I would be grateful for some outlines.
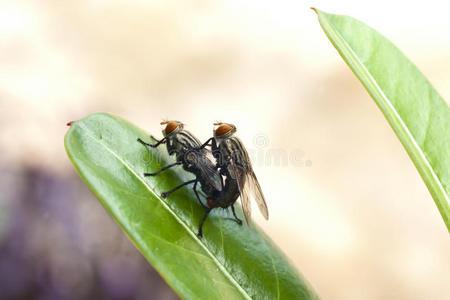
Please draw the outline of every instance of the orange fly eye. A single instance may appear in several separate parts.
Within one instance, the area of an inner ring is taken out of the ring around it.
[[[221,124],[215,131],[216,136],[220,137],[221,136],[225,135],[231,131],[232,129],[233,131],[233,126],[229,124],[223,123],[225,124]]]
[[[167,135],[169,134],[178,128],[179,125],[178,122],[174,121],[168,121],[165,130],[165,134]]]

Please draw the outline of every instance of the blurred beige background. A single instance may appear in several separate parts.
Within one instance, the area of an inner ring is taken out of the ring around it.
[[[67,122],[97,111],[110,112],[121,116],[155,134],[160,132],[159,121],[163,118],[183,120],[202,141],[211,136],[212,122],[220,120],[236,124],[240,136],[252,152],[256,170],[268,200],[271,217],[269,223],[255,218],[296,265],[323,299],[450,299],[450,242],[447,230],[427,189],[381,113],[326,38],[309,6],[315,6],[326,11],[351,15],[372,26],[391,39],[418,65],[445,99],[450,99],[450,28],[449,7],[445,1],[409,2],[406,6],[390,1],[349,1],[337,3],[333,1],[116,1],[100,1],[0,1],[0,172],[4,179],[0,199],[0,244],[10,242],[7,232],[15,206],[13,195],[25,176],[23,170],[36,170],[53,178],[65,178],[84,190],[65,154],[63,142]],[[89,251],[95,240],[97,249],[104,247],[97,239],[107,231],[117,239],[123,238],[98,203],[87,193],[73,197],[71,223],[79,231],[82,251]],[[46,231],[56,224],[64,224],[66,218],[55,222],[51,213],[36,214],[30,211],[42,226],[41,234],[51,238],[32,246],[51,257],[43,243],[60,245],[60,239],[67,239],[66,231]],[[272,152],[292,154],[297,163],[269,163],[260,157]],[[32,192],[22,203],[27,208],[37,199]],[[87,224],[97,224],[95,231],[84,237]],[[124,257],[139,256],[129,244]],[[61,192],[52,201],[66,203],[65,193]],[[66,267],[62,259],[49,258],[52,263]],[[75,277],[80,268],[70,266]],[[68,291],[74,287],[71,282],[65,282]]]

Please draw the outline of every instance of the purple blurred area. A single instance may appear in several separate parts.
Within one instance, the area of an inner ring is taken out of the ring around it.
[[[88,189],[81,181],[74,171],[63,175],[27,164],[11,166],[0,164],[0,189],[1,193],[0,206],[0,299],[56,299],[112,299],[116,300],[135,299],[177,299],[177,297],[114,223]]]

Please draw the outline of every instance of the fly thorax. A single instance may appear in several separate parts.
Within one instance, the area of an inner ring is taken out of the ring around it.
[[[220,146],[222,143],[224,139],[219,137],[214,137],[215,142],[218,148],[219,146],[220,148]]]

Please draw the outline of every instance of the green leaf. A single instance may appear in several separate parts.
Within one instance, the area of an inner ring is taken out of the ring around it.
[[[329,14],[316,10],[319,20],[324,31],[341,56],[361,82],[378,106],[408,153],[428,188],[440,212],[450,232],[450,111],[447,104],[413,63],[397,48],[387,39],[371,28],[361,22],[350,17]]]
[[[72,124],[65,138],[65,146],[68,154],[78,173],[134,244],[182,299],[316,299],[315,295],[277,247],[255,226],[240,226],[230,220],[224,211],[216,210],[205,223],[203,240],[196,236],[199,221],[203,213],[203,209],[197,201],[191,188],[182,188],[167,199],[160,198],[159,194],[192,177],[181,169],[167,171],[156,177],[143,177],[143,173],[157,170],[175,160],[166,155],[165,145],[150,151],[135,140],[139,137],[150,142],[148,134],[120,118],[105,114],[94,114]]]

